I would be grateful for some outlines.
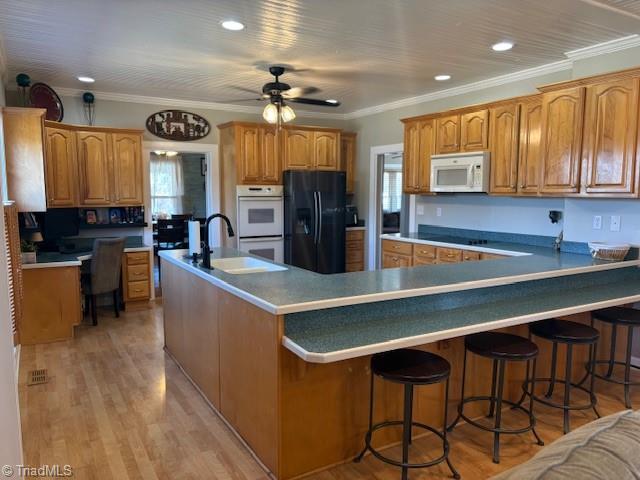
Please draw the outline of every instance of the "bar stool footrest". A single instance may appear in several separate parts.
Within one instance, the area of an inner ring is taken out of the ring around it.
[[[528,432],[535,428],[536,423],[535,418],[531,419],[530,416],[530,411],[519,403],[504,399],[501,402],[512,407],[512,410],[519,410],[526,414],[529,418],[529,422],[528,426],[517,429],[504,429],[502,428],[498,429],[484,425],[466,416],[463,412],[462,406],[468,403],[483,401],[491,401],[493,397],[487,396],[475,396],[464,398],[458,409],[458,416],[470,424],[485,431],[502,434],[520,434]]]
[[[546,397],[533,394],[528,388],[532,381],[532,378],[523,383],[522,389],[527,396],[532,397],[535,401],[548,406],[564,410],[586,410],[594,408],[597,404],[597,397],[591,391],[579,384],[571,382],[571,387],[582,391],[588,394],[591,401],[587,404],[573,405],[565,405],[550,401]],[[540,383],[551,383],[553,378],[547,377],[540,377],[535,379],[536,386]],[[555,379],[552,383],[564,386],[565,384],[565,379]]]
[[[613,376],[607,376],[596,372],[591,372],[591,365],[587,365],[587,371],[590,375],[592,373],[595,377],[605,381],[622,385],[640,386],[640,382],[637,381],[633,382],[628,382],[619,379]],[[609,365],[611,361],[607,360],[597,360],[595,363],[598,365]],[[626,368],[626,362],[620,361],[613,361],[614,365],[625,366]],[[640,366],[638,366],[631,364],[629,368],[640,370]]]

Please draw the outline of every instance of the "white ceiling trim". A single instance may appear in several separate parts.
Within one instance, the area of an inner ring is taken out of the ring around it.
[[[575,50],[565,52],[565,56],[569,59],[573,61],[589,58],[596,56],[615,52],[626,49],[640,46],[640,35],[636,34],[628,36]]]
[[[479,81],[414,97],[404,99],[375,106],[363,108],[350,113],[345,114],[345,119],[349,120],[382,112],[458,95],[506,84],[525,79],[533,78],[547,74],[572,69],[572,60],[562,60],[560,61],[551,63]]]
[[[640,35],[635,34],[614,40],[571,51],[565,52],[567,59],[490,78],[418,96],[398,100],[357,110],[347,113],[330,113],[306,111],[298,109],[296,113],[299,117],[310,118],[320,118],[340,120],[349,120],[410,106],[480,90],[571,69],[574,61],[640,46]],[[264,108],[260,107],[177,99],[107,92],[94,91],[95,98],[103,100],[157,105],[184,108],[206,109],[253,114],[261,114]],[[61,87],[53,87],[59,95],[71,97],[79,97],[87,90]],[[0,38],[0,74],[3,66],[2,45]],[[15,85],[9,88],[16,89]]]

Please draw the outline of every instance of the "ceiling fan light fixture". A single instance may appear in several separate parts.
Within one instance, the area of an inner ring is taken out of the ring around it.
[[[277,106],[272,103],[268,103],[265,107],[262,115],[264,120],[271,124],[275,124],[278,122],[279,110]]]
[[[339,103],[338,100],[334,99],[327,99],[326,102],[331,104],[335,104]]]
[[[234,20],[225,20],[221,22],[222,27],[227,30],[234,31],[240,31],[244,29],[245,25],[242,23],[238,21]]]
[[[513,48],[514,45],[513,42],[506,41],[502,41],[494,44],[492,47],[493,50],[499,52],[507,51]]]
[[[433,78],[437,81],[444,81],[449,80],[451,79],[451,75],[447,74],[440,74],[438,75],[437,75]]]
[[[282,122],[286,123],[291,121],[295,119],[296,115],[294,111],[290,106],[286,105],[285,104],[282,108],[280,113]]]
[[[94,83],[95,81],[95,79],[91,77],[87,76],[78,76],[77,78],[80,82],[87,83]]]

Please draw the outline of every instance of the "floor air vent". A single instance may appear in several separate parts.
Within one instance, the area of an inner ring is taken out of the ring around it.
[[[29,371],[27,384],[28,386],[40,384],[47,383],[48,381],[47,369],[37,369]]]

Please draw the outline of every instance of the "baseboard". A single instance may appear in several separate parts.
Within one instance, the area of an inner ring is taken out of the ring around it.
[[[640,357],[632,356],[631,359],[631,365],[636,367],[640,368]]]

